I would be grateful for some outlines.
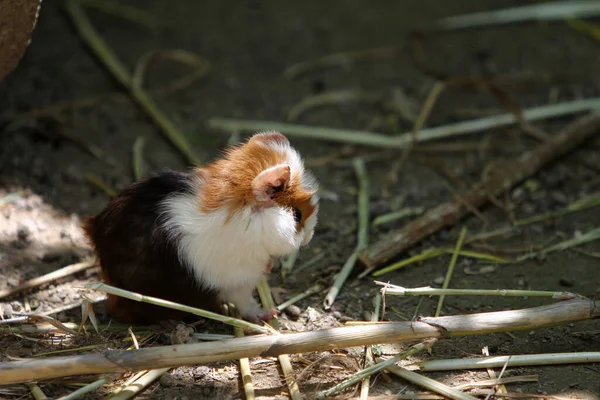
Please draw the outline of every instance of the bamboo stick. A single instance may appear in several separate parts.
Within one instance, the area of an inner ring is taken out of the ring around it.
[[[551,365],[586,363],[595,363],[600,362],[600,352],[580,352],[578,353],[556,353],[542,354],[520,355],[479,357],[473,358],[434,360],[423,361],[415,364],[422,371],[441,371],[471,369],[496,368],[502,367],[506,364],[509,367],[523,367],[528,366]]]
[[[287,135],[310,139],[327,140],[327,141],[373,147],[396,148],[405,148],[413,143],[418,143],[480,132],[495,128],[511,125],[519,121],[513,113],[506,113],[483,118],[464,121],[420,130],[416,136],[411,132],[393,136],[365,131],[283,123],[271,121],[249,120],[229,118],[212,118],[208,120],[208,127],[229,132],[241,131],[252,132],[260,130],[275,130]],[[593,111],[600,108],[600,98],[591,98],[535,107],[523,110],[523,119],[528,122],[561,117],[568,115]]]
[[[451,226],[470,213],[473,208],[480,207],[489,201],[490,196],[497,196],[519,182],[531,175],[550,162],[571,151],[600,130],[600,112],[594,112],[587,115],[570,124],[551,139],[539,145],[532,150],[523,154],[516,161],[506,164],[506,168],[491,174],[458,199],[442,204],[406,225],[403,229],[391,233],[378,242],[372,245],[359,255],[360,260],[366,264],[368,268],[375,268],[383,264],[419,242],[424,238],[447,226]]]
[[[110,350],[102,354],[87,354],[0,363],[0,385],[84,374],[103,374],[113,372],[128,372],[238,359],[246,357],[273,357],[283,354],[292,354],[386,343],[392,343],[421,340],[431,338],[451,337],[512,331],[537,329],[596,318],[600,318],[600,302],[594,302],[588,299],[579,298],[527,309],[452,316],[423,318],[417,321],[407,321],[384,324],[339,327],[317,331],[268,335],[259,335],[211,342],[165,346],[135,350]]]

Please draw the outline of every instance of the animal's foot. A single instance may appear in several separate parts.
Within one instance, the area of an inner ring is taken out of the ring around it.
[[[241,313],[242,317],[249,322],[253,323],[258,324],[262,321],[268,322],[271,318],[278,314],[276,309],[266,310],[258,306],[250,310],[245,310],[245,312]]]

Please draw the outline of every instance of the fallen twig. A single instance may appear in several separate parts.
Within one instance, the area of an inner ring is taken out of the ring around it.
[[[413,140],[417,143],[470,134],[510,125],[518,122],[513,112],[484,118],[464,121],[420,130],[416,136],[412,133],[390,136],[382,134],[358,130],[340,129],[317,126],[291,124],[269,121],[236,119],[232,118],[210,118],[207,123],[210,128],[223,130],[230,133],[237,131],[253,132],[261,130],[275,130],[291,136],[375,147],[394,148],[403,148],[411,144]],[[530,122],[561,117],[568,115],[592,111],[600,108],[600,98],[592,98],[536,107],[524,110],[522,116],[525,121]]]
[[[390,234],[379,242],[374,244],[360,255],[360,259],[370,268],[375,268],[396,256],[419,241],[444,227],[452,225],[471,212],[465,203],[473,207],[479,207],[488,202],[490,197],[498,195],[529,176],[533,174],[548,163],[571,151],[593,135],[597,133],[600,127],[600,113],[591,113],[570,124],[550,140],[539,145],[534,149],[521,155],[516,161],[507,164],[506,168],[489,175],[469,191],[461,196],[463,201],[456,200],[442,204],[416,219],[399,231]]]
[[[116,190],[104,182],[102,178],[97,175],[93,173],[87,172],[89,173],[85,173],[84,178],[89,182],[103,191],[110,197],[114,197],[117,193]]]
[[[364,161],[360,158],[356,158],[353,163],[357,179],[359,183],[358,200],[358,234],[356,247],[337,275],[332,286],[328,292],[324,300],[324,307],[327,311],[332,306],[341,288],[353,269],[358,257],[358,253],[362,251],[368,245],[369,213],[369,180]]]
[[[448,254],[453,254],[454,249],[438,248],[430,248],[416,255],[397,262],[387,267],[380,269],[373,273],[373,276],[376,277],[418,262]],[[497,263],[509,263],[514,261],[490,254],[464,250],[459,250],[458,255],[465,257],[473,257],[473,258],[485,260]],[[369,268],[362,272],[358,277],[360,279],[372,272],[375,268]]]
[[[0,290],[0,299],[7,297],[13,296],[24,291],[29,290],[42,285],[80,272],[90,268],[96,265],[92,262],[83,262],[70,265],[59,269],[52,272],[32,279],[16,287],[2,290]]]
[[[94,28],[83,11],[79,0],[66,0],[66,7],[74,23],[80,34],[113,75],[128,91],[132,97],[149,115],[161,129],[166,136],[174,145],[186,158],[190,162],[197,165],[202,163],[192,149],[186,138],[169,118],[156,105],[152,99],[142,87],[136,83],[131,75]]]
[[[88,393],[92,392],[96,390],[109,381],[105,376],[75,391],[68,395],[59,398],[56,400],[73,400],[78,399],[84,395]]]
[[[600,206],[600,194],[596,193],[594,194],[580,199],[559,210],[533,216],[515,221],[514,226],[521,226],[561,216],[595,207]]]
[[[531,290],[518,290],[496,289],[489,290],[481,289],[453,289],[443,288],[441,289],[428,287],[412,288],[406,288],[385,282],[374,281],[376,284],[384,286],[381,290],[382,294],[389,295],[412,296],[436,296],[457,295],[480,296],[538,297],[549,297],[558,300],[576,299],[577,295],[569,292],[537,291]]]
[[[328,398],[334,394],[359,382],[363,379],[372,375],[390,366],[394,365],[398,362],[415,354],[421,351],[429,349],[437,340],[430,340],[413,346],[405,352],[386,360],[370,366],[354,374],[343,382],[331,388],[318,393],[317,394],[316,398]]]
[[[530,20],[541,21],[563,20],[567,18],[588,17],[592,17],[600,15],[600,4],[593,1],[586,0],[580,1],[569,0],[565,1],[552,1],[541,3],[501,9],[454,16],[445,18],[436,22],[436,28],[445,30],[460,29],[528,21]]]
[[[132,300],[136,301],[160,306],[186,312],[206,318],[212,319],[227,324],[245,329],[249,329],[256,332],[265,333],[271,333],[270,329],[239,319],[197,308],[192,307],[161,299],[125,290],[100,282],[86,284],[84,287],[88,289],[100,291]]]
[[[518,258],[517,261],[522,261],[533,258],[539,255],[545,255],[551,252],[565,250],[569,248],[593,241],[600,239],[600,228],[595,228],[585,233],[570,239],[566,240],[543,249],[538,251],[533,252],[533,251]]]
[[[143,158],[143,148],[145,144],[145,140],[142,136],[138,136],[135,141],[132,147],[132,163],[134,178],[137,181],[141,180],[144,175],[143,170],[144,163]]]
[[[498,384],[503,385],[509,383],[532,382],[538,382],[538,375],[521,375],[519,376],[508,377],[494,378],[485,380],[469,382],[463,384],[459,384],[451,387],[458,389],[467,389],[477,387],[494,386]]]
[[[373,228],[374,227],[396,221],[403,218],[408,217],[414,216],[424,213],[424,207],[415,207],[413,208],[409,207],[405,207],[400,210],[379,216],[374,219],[371,224]]]
[[[427,317],[419,320],[357,326],[347,326],[315,331],[267,335],[257,335],[220,341],[145,348],[137,350],[109,350],[103,353],[90,354],[0,363],[0,384],[17,383],[32,380],[40,380],[75,375],[133,371],[189,365],[251,357],[272,357],[284,354],[293,354],[386,343],[394,343],[437,338],[537,329],[592,319],[600,318],[600,302],[596,303],[587,299],[572,299],[553,304],[525,309],[474,314],[463,316]]]
[[[381,294],[377,293],[373,301],[374,305],[374,310],[371,315],[371,322],[378,322],[380,316],[381,298]],[[362,380],[361,384],[360,399],[365,400],[368,398],[370,382],[370,374]],[[365,346],[365,358],[364,367],[366,368],[373,365],[374,361],[373,350],[372,346]]]
[[[294,251],[290,254],[282,259],[281,266],[281,274],[282,278],[285,278],[291,271],[295,265],[299,252],[297,249],[296,251]]]
[[[451,278],[453,274],[454,268],[462,245],[467,231],[466,226],[462,228],[455,248],[443,283],[442,289],[447,289]],[[435,314],[436,317],[440,315],[443,302],[445,295],[441,294],[439,298]]]
[[[322,290],[323,286],[317,283],[308,289],[301,293],[293,297],[277,306],[277,311],[282,311],[291,305],[309,296]]]
[[[523,355],[497,356],[440,360],[429,360],[416,363],[410,366],[418,367],[421,371],[441,371],[456,370],[473,369],[496,368],[501,367],[508,362],[508,367],[517,367],[541,365],[555,365],[585,363],[593,363],[600,362],[600,352],[577,352],[575,353],[557,353],[541,354]]]
[[[26,384],[30,390],[32,395],[33,396],[35,400],[48,400],[47,396],[45,394],[37,384],[33,382],[26,382]]]
[[[318,59],[296,64],[286,69],[283,74],[286,79],[294,79],[303,74],[319,69],[328,68],[343,65],[347,65],[359,61],[369,60],[377,58],[392,58],[399,55],[403,48],[399,46],[387,46],[379,48],[340,53],[332,54]]]
[[[151,384],[158,379],[170,369],[168,368],[159,368],[161,369],[156,369],[145,371],[135,376],[134,379],[130,379],[127,383],[111,395],[107,396],[106,400],[125,400],[135,396],[147,388]]]
[[[280,354],[278,357],[291,397],[294,400],[301,400],[302,396],[300,392],[299,387],[295,379],[293,367],[288,354]],[[259,282],[258,287],[259,297],[264,308],[269,309],[275,308],[275,306],[270,287],[266,279],[263,279]],[[279,330],[279,325],[277,319],[273,318],[268,322],[274,329]]]
[[[239,358],[240,368],[240,372],[246,400],[252,400],[255,398],[255,394],[249,360],[248,358]],[[244,331],[238,327],[234,328],[235,337],[244,337]],[[239,318],[242,316],[238,315],[235,317]]]
[[[455,400],[477,400],[477,398],[462,392],[461,391],[443,384],[433,379],[421,375],[398,366],[387,366],[387,370],[401,378],[409,381],[431,391],[438,393]]]

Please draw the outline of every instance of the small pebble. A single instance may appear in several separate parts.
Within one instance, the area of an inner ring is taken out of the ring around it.
[[[296,321],[299,317],[302,312],[302,311],[298,306],[294,305],[289,305],[285,310],[286,315],[292,320]]]
[[[440,277],[436,277],[433,281],[433,284],[437,286],[443,285],[445,278],[444,276],[438,276]]]
[[[319,314],[314,308],[310,307],[307,309],[308,321],[310,322],[314,322],[320,318],[320,316]]]
[[[199,366],[193,370],[192,374],[195,380],[196,379],[201,379],[208,375],[210,372],[210,368],[206,366]]]

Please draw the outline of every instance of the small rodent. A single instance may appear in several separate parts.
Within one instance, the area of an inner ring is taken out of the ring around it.
[[[166,171],[132,184],[111,200],[104,210],[84,221],[84,230],[93,247],[101,265],[102,279],[108,284],[131,291],[217,312],[222,303],[233,303],[244,319],[253,322],[270,319],[277,311],[262,309],[253,296],[255,285],[271,270],[273,260],[290,253],[309,243],[313,236],[318,216],[318,185],[313,175],[305,169],[303,160],[284,135],[277,132],[258,132],[241,144],[229,147],[220,158],[205,167],[192,169],[186,172]],[[121,323],[149,324],[172,319],[184,319],[186,315],[174,310],[109,295],[107,305],[110,316]]]

